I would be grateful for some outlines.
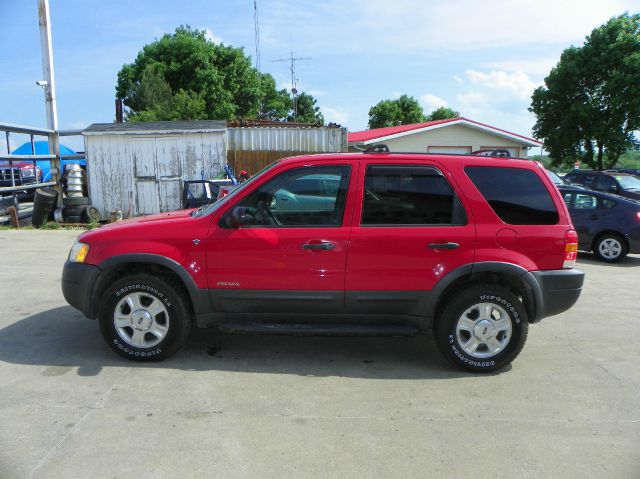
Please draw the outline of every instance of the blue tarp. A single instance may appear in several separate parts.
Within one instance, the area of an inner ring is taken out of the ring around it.
[[[42,181],[44,182],[51,181],[52,176],[50,172],[50,162],[46,160],[41,160],[36,162],[37,166],[39,166],[42,172]],[[48,155],[49,153],[48,141],[34,141],[36,155]],[[31,142],[26,142],[12,152],[15,155],[31,155],[32,153]],[[65,165],[71,163],[77,163],[83,166],[87,164],[85,159],[63,159],[61,161],[61,171],[64,171]],[[77,153],[64,145],[60,144],[60,155],[76,155]]]

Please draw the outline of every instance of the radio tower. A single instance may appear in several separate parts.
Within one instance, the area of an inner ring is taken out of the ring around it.
[[[310,57],[293,57],[293,52],[291,49],[290,56],[291,57],[274,60],[272,62],[290,62],[291,80],[291,87],[292,99],[294,118],[294,122],[297,121],[297,79],[295,73],[295,62],[297,61],[310,60]]]
[[[261,66],[260,65],[260,56],[259,33],[259,22],[258,11],[257,0],[254,0],[254,24],[255,46],[255,66],[256,70],[260,71]]]

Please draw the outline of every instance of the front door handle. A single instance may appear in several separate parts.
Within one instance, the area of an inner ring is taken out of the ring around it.
[[[589,217],[590,220],[596,220],[600,219],[600,216],[595,214],[594,214]]]
[[[311,241],[302,245],[302,249],[313,250],[332,250],[337,246],[333,242],[322,240],[320,241]]]
[[[459,248],[460,244],[453,242],[447,242],[445,243],[430,243],[428,244],[428,248],[433,249],[454,249]]]

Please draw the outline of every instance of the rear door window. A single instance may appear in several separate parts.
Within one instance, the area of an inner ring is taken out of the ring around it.
[[[440,171],[432,167],[414,166],[370,165],[366,169],[364,202],[361,224],[366,226],[381,225],[395,226],[408,225],[466,225],[466,215],[454,191]]]
[[[546,225],[557,224],[559,218],[557,210],[547,188],[535,172],[527,169],[517,168],[476,166],[469,166],[464,169],[469,177],[501,220],[508,224],[521,225]]]

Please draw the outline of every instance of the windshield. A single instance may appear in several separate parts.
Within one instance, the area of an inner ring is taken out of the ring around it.
[[[249,179],[231,191],[224,197],[218,200],[213,203],[204,205],[191,213],[191,216],[198,217],[209,215],[236,196],[257,179],[277,164],[278,160],[264,168]]]
[[[546,170],[546,171],[548,175],[557,186],[564,185],[566,185],[565,184],[561,178],[555,173],[549,170]]]
[[[630,175],[616,175],[615,178],[619,183],[624,190],[636,189],[640,189],[640,179]]]

